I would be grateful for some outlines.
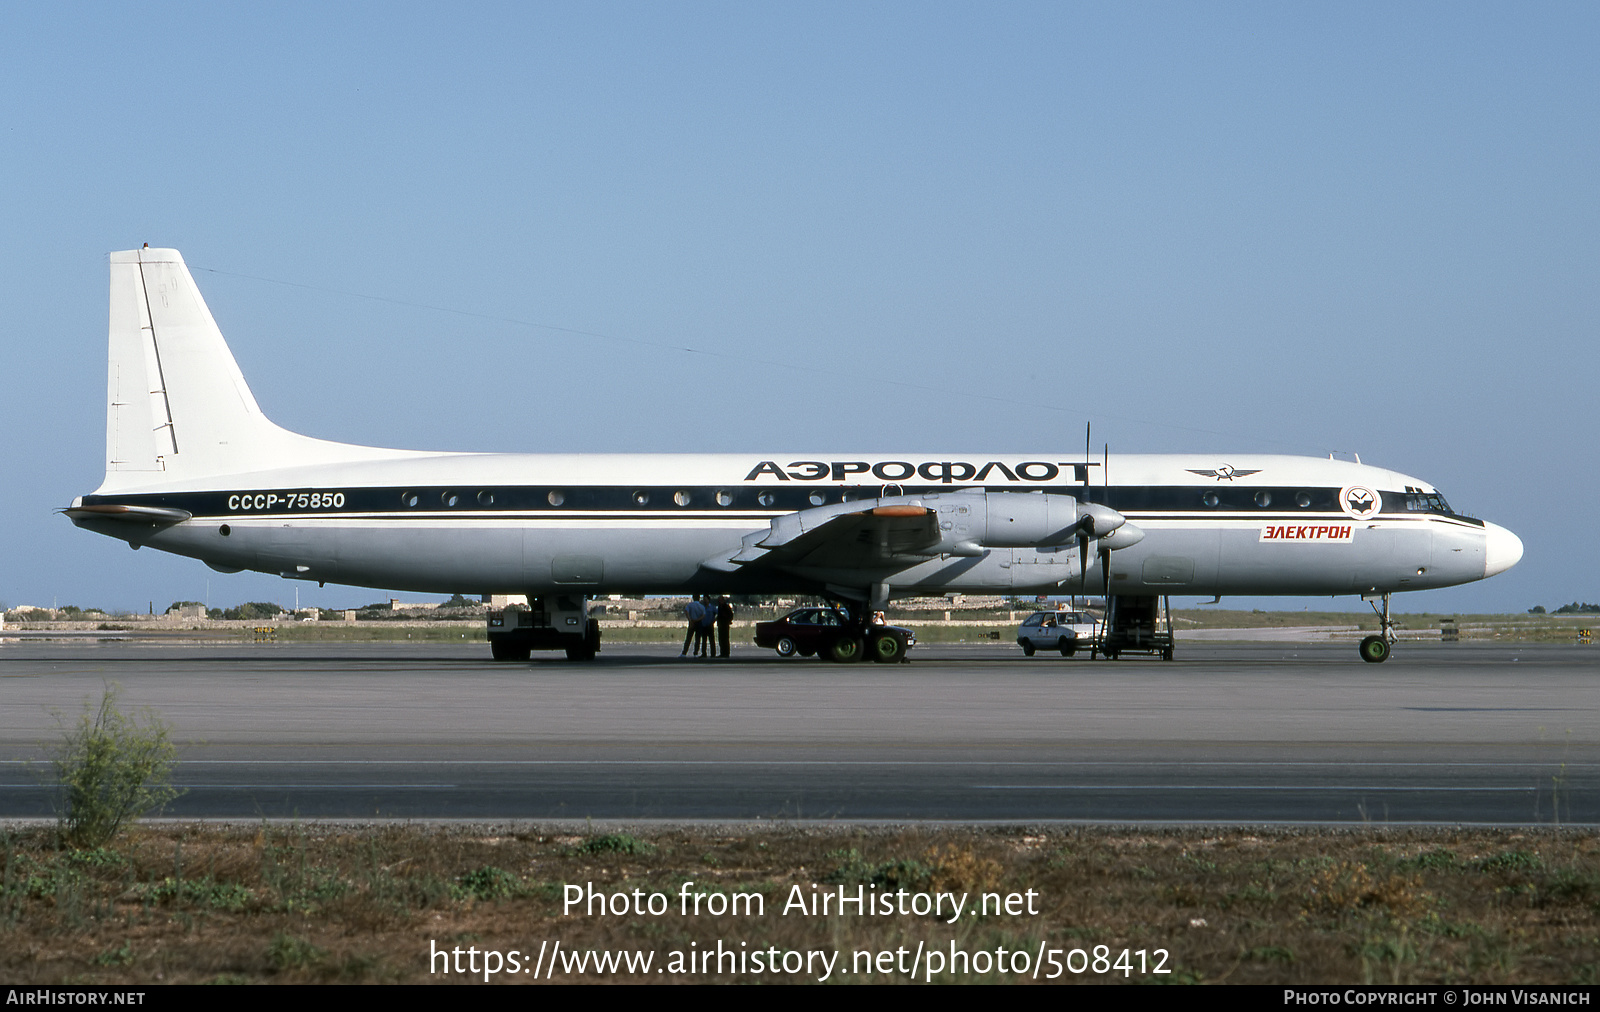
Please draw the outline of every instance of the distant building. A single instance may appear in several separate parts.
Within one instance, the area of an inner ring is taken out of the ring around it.
[[[389,606],[391,611],[428,610],[434,610],[441,606],[438,602],[404,602],[397,599],[390,599]]]

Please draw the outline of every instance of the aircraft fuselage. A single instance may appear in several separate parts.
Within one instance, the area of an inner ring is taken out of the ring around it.
[[[154,528],[79,513],[79,525],[228,570],[257,570],[305,580],[438,593],[678,593],[701,589],[749,593],[793,592],[861,582],[858,570],[715,571],[702,566],[785,514],[850,501],[866,504],[886,496],[936,502],[957,492],[1054,493],[1110,506],[1145,533],[1142,541],[1110,554],[1114,594],[1309,595],[1368,594],[1443,587],[1479,580],[1514,562],[1509,531],[1451,511],[1431,486],[1413,477],[1348,461],[1285,456],[1116,455],[1106,484],[1100,462],[1040,456],[875,456],[420,454],[404,459],[265,471],[168,489],[86,496],[74,506],[138,506],[184,511],[189,519]],[[985,549],[980,556],[935,555],[884,577],[895,597],[963,591],[1060,592],[1104,584],[1096,555],[1084,557],[1072,544]]]

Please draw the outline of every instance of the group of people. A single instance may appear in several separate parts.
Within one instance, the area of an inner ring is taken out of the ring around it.
[[[689,656],[692,644],[695,657],[715,658],[719,656],[724,659],[730,657],[730,632],[734,612],[730,599],[725,595],[719,598],[696,594],[684,609],[688,628],[680,658]],[[712,638],[713,628],[716,632],[716,643]]]

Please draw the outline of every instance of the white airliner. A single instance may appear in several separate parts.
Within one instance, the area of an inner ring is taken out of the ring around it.
[[[1479,581],[1512,567],[1523,554],[1520,539],[1502,527],[1459,514],[1426,481],[1357,462],[1297,456],[1120,455],[1096,460],[1064,454],[763,453],[759,454],[508,454],[407,451],[341,444],[287,432],[263,415],[178,251],[146,248],[111,254],[106,477],[100,488],[64,510],[76,525],[129,542],[199,559],[223,573],[254,569],[298,579],[420,592],[528,595],[533,606],[520,622],[540,627],[522,638],[496,637],[496,656],[527,656],[528,646],[566,646],[571,657],[591,657],[599,642],[585,602],[599,593],[820,593],[848,603],[862,616],[896,598],[962,592],[1018,594],[1105,592],[1115,605],[1171,595],[1359,595],[1383,603],[1383,633],[1362,642],[1361,657],[1381,662],[1390,650],[1389,594]],[[865,622],[842,631],[835,659],[875,653],[875,640]]]

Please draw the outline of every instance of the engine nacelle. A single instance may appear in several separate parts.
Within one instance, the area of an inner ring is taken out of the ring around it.
[[[1078,535],[1082,514],[1077,500],[1070,496],[1046,493],[1003,493],[984,493],[984,525],[978,542],[987,547],[1047,547],[1070,543]]]
[[[1113,509],[1099,504],[1080,504],[1075,497],[1049,493],[994,493],[956,492],[904,498],[937,512],[940,542],[935,552],[956,555],[979,555],[984,548],[1053,547],[1070,543],[1083,534],[1100,538],[1124,526],[1124,518]]]

